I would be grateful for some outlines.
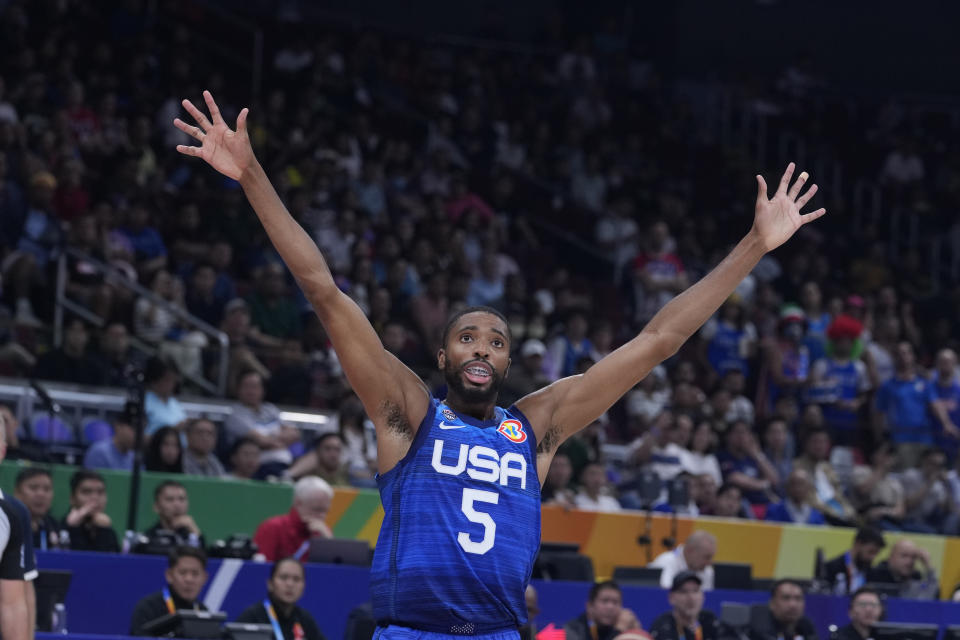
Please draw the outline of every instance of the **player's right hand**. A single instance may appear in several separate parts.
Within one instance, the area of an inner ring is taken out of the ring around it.
[[[175,126],[200,142],[202,146],[177,145],[176,150],[185,155],[200,157],[222,174],[239,181],[254,161],[254,155],[246,128],[247,108],[242,109],[237,119],[236,131],[230,129],[226,124],[210,92],[204,90],[203,95],[210,113],[210,120],[188,100],[182,100],[183,106],[196,122],[196,126],[188,124],[178,118],[173,121]]]

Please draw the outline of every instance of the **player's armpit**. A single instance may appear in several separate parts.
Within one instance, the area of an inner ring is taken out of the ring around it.
[[[304,287],[305,293],[313,305],[331,341],[347,379],[376,427],[378,442],[378,466],[381,473],[390,469],[405,455],[419,425],[428,410],[429,391],[420,378],[384,348],[372,325],[354,301],[338,290],[319,299],[312,297],[308,287]]]
[[[541,390],[527,396],[517,402],[517,407],[527,416],[537,437],[539,454],[552,454],[563,441],[598,418],[651,371],[654,367],[672,354],[672,341],[661,340],[650,332],[641,332],[638,336],[593,365],[586,373],[561,379]]]

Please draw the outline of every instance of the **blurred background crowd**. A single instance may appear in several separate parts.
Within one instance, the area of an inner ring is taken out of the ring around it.
[[[671,73],[615,19],[578,31],[550,16],[537,43],[525,48],[447,41],[339,24],[318,31],[282,21],[265,27],[264,64],[251,92],[250,68],[226,63],[225,44],[206,38],[219,14],[180,2],[148,3],[0,2],[0,371],[11,377],[125,388],[135,367],[147,374],[148,469],[280,479],[318,473],[336,484],[370,485],[376,449],[371,427],[342,375],[329,341],[234,183],[174,152],[186,137],[171,125],[183,99],[211,89],[229,123],[247,105],[255,150],[292,214],[317,241],[342,287],[366,312],[385,345],[443,395],[435,354],[447,315],[465,305],[489,304],[508,316],[513,336],[513,366],[500,395],[504,406],[559,377],[581,373],[638,332],[659,308],[715,265],[750,224],[756,170],[771,178],[791,158],[813,174],[830,215],[763,261],[695,338],[558,454],[544,486],[544,500],[590,509],[654,507],[662,511],[956,534],[960,525],[960,478],[954,468],[960,436],[960,390],[956,360],[960,262],[952,258],[960,233],[953,211],[960,198],[957,112],[948,106],[898,100],[852,99],[804,55],[767,77],[692,79]],[[335,411],[340,435],[311,442],[280,420],[276,404]],[[197,425],[178,406],[178,396],[208,394],[212,388],[236,403],[227,423]],[[132,438],[122,415],[96,438],[103,455],[90,466],[127,465]],[[31,428],[7,410],[7,436],[13,456],[44,458]],[[224,332],[229,358],[220,359],[206,327]]]

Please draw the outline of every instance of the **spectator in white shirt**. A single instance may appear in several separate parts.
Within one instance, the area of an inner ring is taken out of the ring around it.
[[[669,588],[675,576],[682,571],[693,571],[701,579],[703,590],[712,590],[714,586],[714,572],[712,561],[715,554],[717,544],[716,539],[712,534],[702,531],[694,531],[685,542],[674,549],[660,554],[649,566],[653,568],[661,568],[660,585],[664,588]]]
[[[684,464],[689,460],[690,452],[683,446],[689,441],[693,426],[692,420],[688,416],[682,415],[674,417],[671,412],[665,411],[657,419],[649,431],[628,447],[628,456],[635,462],[652,470],[664,481],[669,481],[685,470]]]
[[[581,488],[574,500],[576,507],[584,510],[610,512],[620,511],[621,507],[619,503],[610,493],[609,483],[607,481],[605,467],[599,463],[590,463],[581,471]]]
[[[632,390],[626,396],[626,411],[629,418],[638,422],[637,426],[645,428],[659,416],[668,405],[672,392],[667,380],[666,372],[662,365],[658,365]]]
[[[709,421],[703,420],[693,430],[687,445],[688,452],[683,467],[694,476],[705,474],[710,475],[718,487],[722,482],[722,476],[717,458],[714,454],[717,442],[716,435]]]
[[[272,475],[279,475],[289,467],[293,460],[289,446],[301,440],[299,429],[281,422],[279,409],[273,404],[264,401],[263,377],[256,371],[250,370],[239,375],[237,383],[237,397],[239,401],[225,421],[225,428],[228,435],[233,440],[243,437],[249,437],[261,447],[260,466],[257,476],[262,478]]]

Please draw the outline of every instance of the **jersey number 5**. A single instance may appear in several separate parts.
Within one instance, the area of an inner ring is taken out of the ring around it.
[[[461,509],[469,521],[482,525],[484,529],[483,538],[478,542],[473,541],[468,533],[459,532],[457,539],[460,545],[466,552],[481,555],[485,554],[494,546],[496,531],[496,524],[490,514],[475,510],[474,504],[480,502],[498,505],[499,494],[495,492],[465,488],[463,492]]]

